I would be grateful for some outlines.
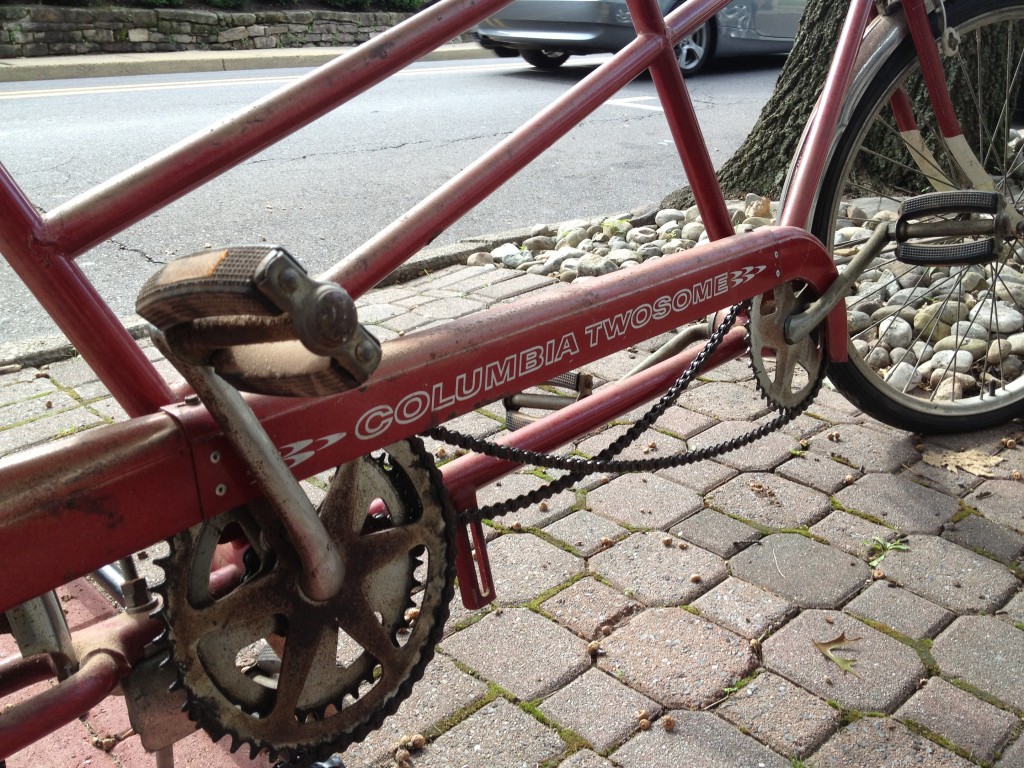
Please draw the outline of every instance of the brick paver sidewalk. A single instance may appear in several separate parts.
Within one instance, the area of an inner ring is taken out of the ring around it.
[[[1024,601],[1020,582],[1024,549],[1024,460],[1021,424],[959,437],[921,439],[870,420],[826,388],[807,412],[782,431],[718,460],[649,475],[595,476],[581,488],[496,521],[489,548],[500,596],[496,605],[471,615],[456,602],[439,655],[396,717],[344,756],[348,767],[395,765],[394,750],[405,735],[422,734],[428,742],[408,755],[411,766],[622,768],[773,766],[868,768],[915,766],[1024,768]],[[80,360],[0,375],[0,454],[123,416]],[[533,290],[561,290],[546,279],[511,271],[458,267],[369,295],[362,314],[384,338]],[[721,441],[768,417],[744,364],[737,362],[707,374],[635,448],[635,455],[658,456]],[[107,753],[89,743],[127,730],[122,702],[112,698],[85,718],[8,761],[8,768],[153,765],[131,736]],[[217,768],[252,763],[217,749],[199,732],[177,747],[177,765]],[[933,466],[922,459],[971,449],[1000,459],[987,477]],[[76,625],[112,608],[80,583],[63,593]],[[522,471],[481,494],[480,503],[504,499],[543,482],[535,472]],[[499,433],[504,413],[496,406],[459,419],[456,426],[480,436]],[[642,350],[618,354],[592,367],[598,376],[614,378],[634,365]],[[622,426],[577,443],[580,454],[595,455]],[[0,658],[13,652],[10,636],[0,637]],[[846,671],[825,653],[853,664]]]

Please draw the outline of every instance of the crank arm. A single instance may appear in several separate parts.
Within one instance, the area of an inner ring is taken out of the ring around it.
[[[784,335],[787,343],[794,345],[807,338],[826,318],[839,301],[843,300],[866,267],[879,255],[884,247],[893,237],[890,227],[880,224],[846,268],[820,297],[810,304],[804,311],[789,317],[784,323]]]
[[[312,601],[328,600],[340,591],[344,577],[344,564],[315,509],[247,403],[238,391],[206,365],[190,365],[176,358],[169,348],[163,350],[190,384],[252,473],[256,482],[285,526],[302,568],[301,588]],[[160,346],[164,346],[164,335],[154,330],[153,339]]]

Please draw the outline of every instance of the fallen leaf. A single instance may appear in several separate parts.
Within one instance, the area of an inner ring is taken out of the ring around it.
[[[995,477],[988,469],[1004,461],[1002,457],[989,455],[975,449],[969,449],[962,451],[926,451],[922,457],[924,462],[933,466],[942,467],[955,474],[960,469],[980,477]]]
[[[855,660],[847,659],[836,655],[834,651],[845,649],[851,644],[860,640],[862,638],[851,638],[847,639],[844,632],[832,640],[820,642],[812,640],[813,645],[828,659],[841,668],[844,672],[848,672],[859,679],[863,678],[853,669]]]

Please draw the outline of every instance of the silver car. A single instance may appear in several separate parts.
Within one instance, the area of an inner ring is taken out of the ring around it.
[[[515,0],[510,4],[478,26],[476,35],[482,45],[502,55],[521,54],[528,63],[542,69],[553,69],[562,65],[570,55],[615,52],[627,45],[636,36],[625,0]],[[702,70],[713,57],[758,54],[781,54],[789,51],[807,0],[734,0],[713,18],[681,42],[676,52],[683,75],[692,75]],[[680,4],[682,0],[659,0],[663,13],[667,14]]]

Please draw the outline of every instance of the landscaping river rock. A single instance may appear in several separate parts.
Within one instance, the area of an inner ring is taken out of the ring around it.
[[[1012,384],[1024,374],[1024,248],[1020,243],[987,265],[918,267],[897,261],[892,243],[858,277],[846,300],[851,348],[888,386],[913,396],[937,400],[957,400]],[[650,224],[635,225],[624,215],[535,226],[529,238],[470,255],[467,264],[519,270],[575,284],[706,244],[709,240],[695,205],[685,210],[659,210]],[[896,207],[892,200],[864,198],[842,206],[835,230],[833,256],[841,273],[877,227],[896,221]],[[745,199],[727,202],[737,234],[775,224],[778,202],[750,194]]]

